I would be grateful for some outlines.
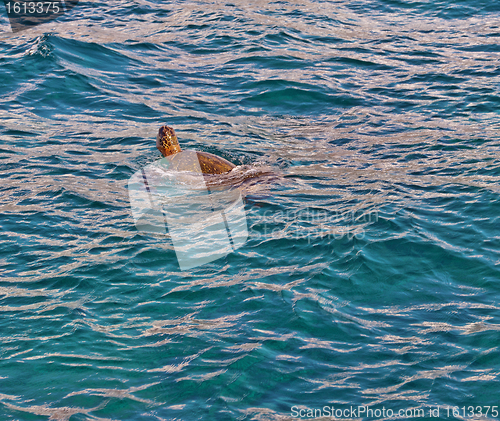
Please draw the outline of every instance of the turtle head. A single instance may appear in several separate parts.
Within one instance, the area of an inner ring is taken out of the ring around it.
[[[180,152],[181,152],[181,149],[177,139],[177,137],[173,128],[168,126],[164,125],[159,130],[156,141],[156,147],[161,153],[164,157]]]

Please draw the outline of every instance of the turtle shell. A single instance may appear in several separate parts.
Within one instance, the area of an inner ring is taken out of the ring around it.
[[[187,171],[198,172],[198,165],[203,174],[222,174],[230,171],[236,166],[224,158],[207,152],[197,152],[195,157],[194,153],[187,154],[181,153],[171,155],[169,160],[174,168],[179,171]],[[195,161],[197,157],[198,162]]]
[[[199,162],[202,173],[207,174],[221,174],[226,173],[232,170],[236,166],[224,158],[207,152],[197,152]]]

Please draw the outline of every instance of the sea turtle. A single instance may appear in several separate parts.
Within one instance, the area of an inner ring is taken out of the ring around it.
[[[184,171],[190,171],[197,172],[198,164],[190,159],[186,159],[185,154],[179,154],[179,159],[176,159],[176,156],[181,150],[177,137],[173,128],[165,125],[159,129],[156,141],[156,147],[164,157],[169,157],[170,164],[177,170]],[[237,166],[223,158],[207,152],[198,152],[197,150],[196,155],[198,159],[199,165],[203,174],[221,174],[228,173]]]

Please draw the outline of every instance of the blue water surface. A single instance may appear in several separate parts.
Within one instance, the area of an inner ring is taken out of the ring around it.
[[[433,419],[429,410],[439,408],[441,419],[471,419],[490,408],[482,419],[500,419],[500,201],[500,2],[488,0],[231,1],[85,1],[57,20],[12,34],[2,5],[0,44],[0,420],[252,420],[331,419],[331,408],[391,409],[395,416],[341,413],[341,419],[416,419],[397,411],[423,409],[425,419]],[[271,167],[274,175],[242,183],[250,238],[243,246],[226,257],[182,272],[169,236],[146,236],[137,231],[130,209],[127,182],[136,171],[160,158],[154,139],[162,123],[175,127],[182,147],[214,153],[248,168]]]

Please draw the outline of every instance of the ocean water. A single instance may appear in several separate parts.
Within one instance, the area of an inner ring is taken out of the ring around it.
[[[112,0],[107,2],[83,1],[58,20],[11,34],[3,5],[0,38],[0,420],[250,420],[337,419],[438,419],[468,419],[499,419],[500,373],[500,3],[495,0],[428,1],[392,0],[266,2]],[[175,127],[182,147],[215,153],[247,169],[270,167],[274,175],[241,183],[250,238],[243,246],[221,259],[181,272],[170,236],[146,236],[135,229],[126,184],[135,172],[160,158],[154,139],[162,123]]]

